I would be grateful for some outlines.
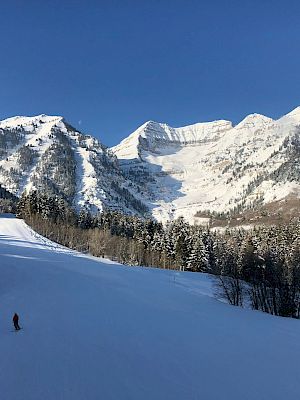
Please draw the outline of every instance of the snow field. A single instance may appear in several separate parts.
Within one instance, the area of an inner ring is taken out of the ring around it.
[[[219,302],[212,297],[212,281],[208,275],[119,266],[107,260],[85,256],[62,247],[36,234],[21,220],[5,215],[0,218],[0,376],[1,398],[8,400],[94,400],[99,399],[132,400],[149,399],[258,400],[298,400],[300,391],[299,371],[300,331],[299,321],[275,317],[258,312],[237,308]],[[18,333],[12,332],[12,316],[15,311],[20,315],[20,324],[24,329]]]

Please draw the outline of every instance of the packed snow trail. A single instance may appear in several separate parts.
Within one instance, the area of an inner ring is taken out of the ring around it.
[[[9,400],[142,400],[199,400],[242,400],[298,400],[300,393],[299,368],[300,340],[300,323],[296,320],[280,318],[223,304],[212,298],[210,278],[206,275],[118,266],[107,260],[97,260],[66,249],[32,232],[23,221],[7,216],[1,216],[0,223],[0,376],[1,399]],[[21,332],[12,333],[12,317],[15,311],[20,317]]]

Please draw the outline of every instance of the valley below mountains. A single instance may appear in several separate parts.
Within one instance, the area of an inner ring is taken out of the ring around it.
[[[33,117],[15,117],[0,121],[0,185],[16,196],[35,190],[62,198],[77,209],[84,208],[94,212],[110,209],[144,217],[152,217],[164,223],[182,216],[191,224],[206,224],[215,220],[222,224],[226,216],[237,223],[250,223],[260,218],[265,222],[286,215],[291,217],[299,212],[300,180],[300,106],[277,121],[259,114],[251,114],[234,127],[230,121],[222,120],[195,124],[179,128],[173,128],[165,124],[148,121],[116,146],[110,149],[94,137],[79,132],[65,121],[63,117],[40,115]]]

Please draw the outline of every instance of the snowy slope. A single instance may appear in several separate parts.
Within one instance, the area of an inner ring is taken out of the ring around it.
[[[275,317],[258,312],[237,308],[218,302],[211,297],[211,283],[207,275],[127,267],[115,265],[106,260],[96,260],[61,247],[33,233],[22,221],[3,215],[0,219],[0,302],[1,306],[0,341],[0,376],[1,398],[9,400],[84,400],[141,400],[192,399],[219,400],[223,399],[240,400],[298,400],[300,391],[298,364],[300,326],[299,321]],[[15,311],[19,313],[22,330],[16,333],[12,331],[11,317]]]
[[[289,195],[300,196],[299,174],[287,174],[287,169],[293,170],[293,164],[297,167],[299,158],[295,158],[295,152],[299,155],[299,144],[295,151],[291,151],[291,143],[296,137],[299,141],[300,106],[277,121],[259,114],[251,114],[234,127],[231,122],[223,120],[197,124],[180,128],[173,128],[167,125],[150,121],[146,123],[112,149],[120,161],[123,170],[135,179],[137,170],[147,175],[146,179],[140,179],[145,196],[148,200],[154,216],[159,220],[166,221],[182,215],[192,223],[198,221],[195,217],[196,212],[207,210],[221,212],[231,210],[237,207],[247,207],[253,204],[267,203],[282,199]]]

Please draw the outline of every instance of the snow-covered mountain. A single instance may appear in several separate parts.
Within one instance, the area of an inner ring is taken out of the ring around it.
[[[112,149],[117,157],[124,172],[134,181],[142,185],[142,193],[149,201],[148,205],[157,219],[165,221],[182,215],[191,222],[197,222],[196,213],[205,210],[220,212],[236,209],[243,209],[253,205],[269,203],[292,196],[299,196],[300,192],[299,180],[300,176],[299,164],[300,146],[300,106],[280,119],[274,120],[259,114],[251,114],[235,126],[229,121],[222,120],[176,128],[163,124],[149,121]]]
[[[109,149],[94,138],[76,131],[61,117],[45,116],[9,118],[0,122],[0,185],[18,196],[25,190],[36,189],[58,194],[77,207],[86,206],[93,211],[110,208],[141,215],[152,215],[159,220],[166,221],[183,215],[191,223],[198,223],[207,210],[219,212],[243,209],[258,205],[271,203],[283,199],[299,197],[300,159],[300,106],[277,121],[259,114],[251,114],[234,127],[230,121],[222,120],[196,124],[179,128],[173,128],[165,124],[149,121],[144,124],[118,145]]]
[[[135,188],[131,190],[129,186],[133,186],[131,182],[126,180],[119,168],[116,157],[103,145],[96,139],[88,135],[84,135],[67,124],[62,117],[40,115],[35,117],[16,117],[7,119],[0,122],[0,184],[14,194],[19,195],[25,191],[37,190],[61,196],[69,202],[78,207],[89,207],[92,211],[101,210],[108,207],[131,213],[143,214],[146,210],[139,198],[134,196],[133,192],[138,192]]]

